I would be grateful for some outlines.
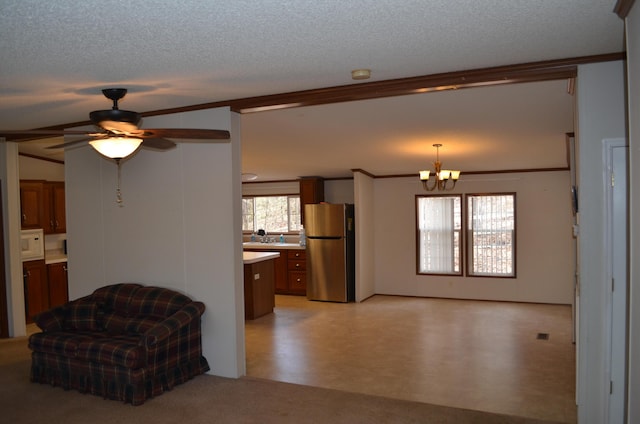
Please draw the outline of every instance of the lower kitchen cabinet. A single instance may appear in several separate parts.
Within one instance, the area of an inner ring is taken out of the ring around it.
[[[306,295],[306,251],[303,249],[256,249],[246,248],[245,251],[259,251],[257,252],[271,251],[280,253],[280,257],[274,259],[274,264],[275,294],[302,295]]]
[[[290,294],[306,295],[306,250],[287,250],[287,266],[288,274],[287,289]]]
[[[47,268],[49,291],[49,301],[50,307],[58,306],[67,303],[69,298],[68,295],[68,285],[67,262],[61,262],[57,263],[48,264]]]
[[[67,262],[62,262],[50,264],[46,264],[44,260],[36,260],[23,262],[23,273],[26,323],[32,323],[36,315],[55,306],[62,305],[68,301],[68,287],[67,266]]]
[[[49,292],[47,272],[47,267],[44,260],[36,260],[23,262],[23,274],[24,288],[25,308],[26,322],[29,323],[33,322],[33,318],[39,313],[49,309]]]

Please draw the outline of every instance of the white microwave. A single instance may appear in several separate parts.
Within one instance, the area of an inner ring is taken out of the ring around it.
[[[43,229],[30,229],[28,230],[21,230],[21,258],[24,263],[24,261],[39,260],[44,259],[44,238]]]

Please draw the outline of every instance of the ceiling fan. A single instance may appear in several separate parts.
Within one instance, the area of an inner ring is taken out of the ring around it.
[[[139,146],[162,151],[170,149],[177,145],[169,138],[199,140],[203,142],[218,142],[230,139],[229,131],[223,130],[175,128],[151,129],[141,129],[137,127],[142,115],[136,112],[118,109],[118,101],[126,95],[128,89],[122,88],[110,88],[101,90],[104,95],[114,103],[111,109],[90,112],[89,116],[92,123],[102,130],[97,132],[77,130],[40,129],[32,130],[0,130],[0,136],[11,140],[18,136],[22,136],[17,141],[27,141],[35,138],[67,135],[87,137],[78,140],[74,140],[48,147],[52,149],[67,147],[81,143],[88,142],[99,152],[105,156],[117,160],[123,159],[137,150]]]
[[[26,141],[44,137],[67,135],[85,137],[49,147],[50,149],[61,148],[87,142],[97,151],[104,156],[116,161],[118,168],[116,202],[122,207],[120,167],[122,159],[126,158],[142,147],[163,151],[168,150],[176,146],[175,142],[168,139],[187,139],[210,143],[229,140],[230,136],[229,132],[225,130],[175,128],[151,129],[143,129],[137,128],[141,118],[140,113],[118,109],[118,101],[126,95],[128,89],[122,88],[111,88],[101,90],[107,98],[113,101],[113,107],[109,110],[101,110],[90,112],[89,116],[92,123],[102,130],[97,132],[77,130],[68,130],[46,129],[6,131],[0,130],[0,136],[12,141]]]

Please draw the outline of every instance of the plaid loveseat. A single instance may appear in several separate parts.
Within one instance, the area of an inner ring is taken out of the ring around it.
[[[202,355],[200,321],[206,306],[201,302],[193,301],[184,295],[169,289],[130,283],[122,283],[99,288],[89,295],[42,313],[35,320],[42,331],[29,337],[29,347],[32,351],[31,381],[59,386],[137,405],[142,404],[148,399],[209,370],[208,363]]]

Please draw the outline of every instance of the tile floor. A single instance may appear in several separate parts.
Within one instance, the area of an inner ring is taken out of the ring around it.
[[[274,313],[246,323],[247,376],[429,403],[571,423],[576,423],[575,388],[575,348],[572,342],[571,306],[401,297],[397,296],[375,296],[361,303],[344,304],[308,301],[305,297],[277,295]],[[548,340],[538,338],[539,333],[549,334]]]

